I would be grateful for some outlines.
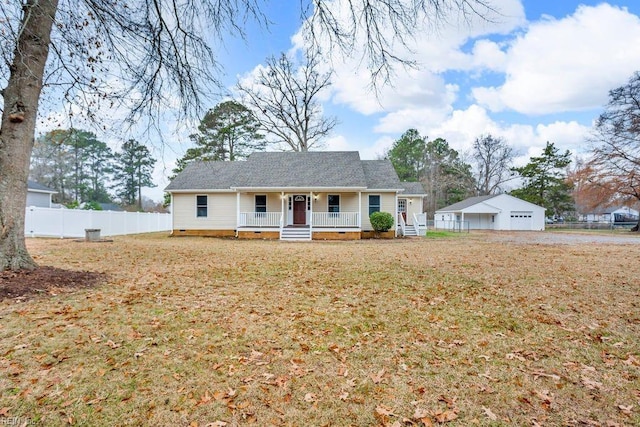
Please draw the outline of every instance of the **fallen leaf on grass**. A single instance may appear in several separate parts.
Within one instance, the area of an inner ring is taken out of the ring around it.
[[[483,406],[482,405],[482,409],[487,417],[488,418],[493,421],[497,421],[497,417],[490,409]]]
[[[385,372],[386,372],[384,368],[383,368],[376,374],[371,374],[370,377],[374,383],[374,384],[378,384],[381,382],[382,382]]]
[[[317,401],[317,395],[314,393],[309,393],[306,393],[304,397],[304,401],[309,402],[309,403]]]
[[[624,414],[627,415],[631,415],[631,411],[633,407],[633,405],[618,405],[618,409]]]
[[[384,416],[395,416],[393,409],[387,406],[383,405],[377,405],[375,410],[376,414]]]
[[[433,414],[436,420],[436,421],[440,423],[444,423],[452,421],[458,418],[458,416],[456,412],[452,410],[446,410],[441,412],[439,411]]]
[[[416,408],[412,417],[416,420],[420,421],[424,427],[429,427],[433,426],[433,423],[430,414],[427,410],[420,408]]]
[[[228,423],[221,421],[217,420],[219,421],[214,421],[216,422],[206,424],[205,427],[224,427],[228,425]]]
[[[581,380],[584,386],[591,390],[598,390],[602,387],[602,383],[599,382],[591,379],[585,376],[581,376]]]
[[[562,378],[560,376],[555,374],[551,374],[541,371],[535,371],[531,373],[534,377],[534,379],[536,379],[540,377],[550,378],[556,381],[558,381]]]
[[[627,359],[622,362],[624,363],[631,366],[640,366],[640,359],[639,359],[633,355],[629,354]]]
[[[349,393],[348,392],[343,390],[339,396],[340,400],[345,401],[348,399],[349,395]]]
[[[120,348],[121,344],[118,344],[111,340],[108,340],[106,344],[107,345],[111,348],[114,349]]]
[[[209,394],[208,389],[202,397],[201,395],[201,398],[199,402],[195,405],[197,406],[205,404],[211,401],[214,398]]]

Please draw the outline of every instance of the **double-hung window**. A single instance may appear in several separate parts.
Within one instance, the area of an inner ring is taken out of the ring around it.
[[[369,215],[370,215],[375,212],[379,212],[380,210],[380,195],[369,195]]]
[[[328,195],[328,211],[331,217],[337,217],[339,216],[340,208],[340,196],[338,195]]]
[[[267,196],[265,195],[255,195],[255,208],[256,216],[261,217],[262,217],[266,216],[267,208]]]
[[[208,196],[204,195],[197,195],[196,198],[196,216],[199,218],[206,218],[208,215]]]

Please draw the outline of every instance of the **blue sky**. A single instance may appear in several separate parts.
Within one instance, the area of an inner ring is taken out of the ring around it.
[[[462,152],[468,152],[475,137],[488,133],[502,137],[520,153],[517,163],[524,164],[530,156],[539,154],[547,141],[578,154],[588,151],[586,140],[593,121],[603,109],[609,90],[625,84],[633,72],[640,70],[640,3],[636,0],[584,1],[562,0],[491,0],[501,14],[490,23],[475,20],[469,24],[444,26],[436,32],[421,29],[412,46],[412,58],[422,65],[418,69],[398,72],[392,86],[382,88],[377,98],[369,91],[367,70],[358,66],[358,58],[333,58],[335,74],[334,85],[325,95],[324,110],[341,121],[323,147],[328,150],[358,150],[362,158],[369,159],[382,155],[405,130],[415,128],[430,139],[445,138],[452,147]],[[296,48],[295,37],[301,24],[297,2],[269,2],[267,13],[272,23],[268,31],[249,24],[246,40],[228,38],[218,52],[226,73],[222,80],[232,88],[239,78],[250,79],[253,71],[263,63],[265,57]],[[155,153],[160,159],[154,175],[158,187],[144,191],[147,196],[159,200],[175,161],[189,146],[188,134],[193,130],[182,127],[164,138],[172,145]],[[212,98],[210,108],[221,100]]]

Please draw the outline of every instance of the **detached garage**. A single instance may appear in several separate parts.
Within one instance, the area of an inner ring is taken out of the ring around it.
[[[508,230],[539,231],[545,229],[545,208],[506,194],[472,197],[441,209],[435,212],[434,221],[436,228],[445,228],[456,229],[460,228],[479,229]]]

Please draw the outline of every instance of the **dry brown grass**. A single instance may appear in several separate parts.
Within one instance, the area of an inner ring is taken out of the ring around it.
[[[57,240],[29,240],[30,249],[41,265],[109,273],[110,281],[102,287],[41,297],[23,302],[8,299],[0,303],[0,421],[15,417],[48,425],[273,425],[278,426],[465,425],[640,425],[640,245],[534,245],[492,242],[489,234],[474,234],[450,238],[382,241],[291,243],[168,237],[159,234],[116,238],[113,243],[91,244]]]

